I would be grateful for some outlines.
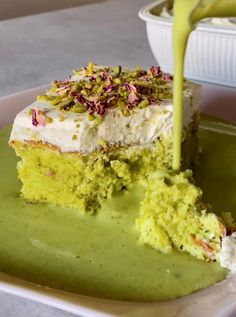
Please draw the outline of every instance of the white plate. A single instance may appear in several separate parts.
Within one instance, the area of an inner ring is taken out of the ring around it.
[[[95,298],[83,296],[44,287],[30,283],[6,274],[0,273],[0,290],[9,293],[33,300],[86,317],[105,317],[109,316],[124,317],[194,317],[229,317],[236,313],[236,275],[228,277],[227,279],[206,289],[176,300],[163,302],[149,303],[136,303],[116,301]],[[213,86],[205,85],[203,91],[203,102],[202,109],[209,114],[221,115],[224,119],[236,122],[236,90]],[[36,95],[40,94],[48,86],[43,86],[26,91],[9,96],[0,98],[0,128],[12,122],[17,112],[26,106],[34,100]],[[222,105],[221,102],[227,100],[226,104]]]

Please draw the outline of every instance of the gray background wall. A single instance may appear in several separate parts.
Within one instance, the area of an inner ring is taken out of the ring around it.
[[[138,10],[151,0],[21,0],[0,0],[0,16],[4,12],[3,8],[12,7],[12,14],[34,11],[34,15],[22,16],[14,19],[0,20],[0,96],[2,96],[48,83],[55,79],[62,79],[67,78],[74,68],[86,65],[89,60],[99,64],[114,65],[119,64],[132,67],[139,65],[145,68],[156,63],[151,53],[147,40],[145,28],[145,23],[138,18]],[[78,3],[76,7],[56,10],[59,5],[74,4]],[[37,9],[51,9],[52,11],[36,14]],[[27,8],[26,3],[32,4]]]
[[[102,2],[106,0],[7,0],[9,1],[4,0],[0,0],[0,20],[14,18],[21,16],[28,15],[36,14],[46,12],[62,9],[78,6]]]

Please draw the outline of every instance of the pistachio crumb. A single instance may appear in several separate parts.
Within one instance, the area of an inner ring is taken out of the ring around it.
[[[129,110],[125,108],[126,109],[122,109],[122,114],[126,117],[130,116],[130,114]]]
[[[94,64],[91,62],[88,63],[87,71],[88,75],[92,76],[93,74],[93,72]]]
[[[91,121],[95,120],[95,116],[88,113],[87,114],[87,118],[90,122]]]
[[[48,123],[52,123],[53,121],[53,119],[52,118],[47,116],[46,120],[47,122]]]
[[[95,124],[99,125],[103,120],[103,117],[99,115],[98,117],[97,115],[94,121],[94,125]]]
[[[99,140],[99,144],[104,147],[108,144],[107,143],[104,139],[100,138]]]
[[[138,105],[138,107],[142,109],[143,108],[147,107],[149,104],[149,103],[148,99],[143,99]]]
[[[80,93],[83,95],[88,96],[87,90],[86,89],[82,89]]]
[[[65,117],[61,115],[59,118],[60,123],[61,122],[65,121]]]
[[[30,116],[32,116],[33,109],[32,108],[28,110],[27,114]]]
[[[165,114],[169,113],[170,111],[166,109],[164,109],[162,113]]]
[[[75,134],[73,134],[72,139],[73,141],[77,140],[77,135]]]

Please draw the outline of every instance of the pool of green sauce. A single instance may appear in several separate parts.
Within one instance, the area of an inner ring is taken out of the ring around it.
[[[227,272],[216,263],[205,263],[186,254],[175,251],[169,254],[161,254],[149,247],[139,245],[137,238],[134,222],[139,210],[139,202],[143,195],[143,188],[136,185],[128,192],[120,194],[107,201],[96,216],[82,215],[75,210],[40,204],[30,204],[19,196],[21,185],[17,178],[16,167],[17,160],[14,151],[8,147],[7,143],[10,131],[10,127],[0,130],[0,271],[13,275],[38,284],[85,295],[123,300],[140,301],[151,301],[171,299],[185,295],[215,283],[225,278]],[[204,198],[218,210],[231,211],[236,210],[236,198],[235,194],[236,178],[236,167],[235,163],[236,151],[236,128],[225,127],[227,133],[223,133],[201,130],[200,135],[203,150],[198,168],[195,172],[198,184],[204,189]]]

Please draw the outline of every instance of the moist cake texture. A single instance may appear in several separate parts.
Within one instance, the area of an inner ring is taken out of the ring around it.
[[[222,241],[226,236],[226,229],[222,219],[212,212],[211,207],[202,201],[202,190],[194,185],[192,177],[192,172],[187,170],[178,174],[164,171],[160,171],[152,174],[149,180],[144,199],[141,203],[140,214],[136,221],[136,226],[140,236],[140,242],[151,246],[161,252],[166,253],[171,251],[173,247],[181,251],[185,251],[198,258],[210,261],[219,261],[221,252]]]
[[[16,116],[10,138],[10,143],[14,148],[21,159],[18,164],[19,177],[23,183],[22,194],[27,200],[46,202],[62,206],[77,208],[81,211],[95,212],[106,198],[111,196],[114,192],[127,189],[132,182],[138,180],[145,181],[152,172],[165,168],[169,169],[172,158],[173,113],[172,94],[173,78],[169,75],[164,73],[157,67],[152,67],[146,71],[139,68],[132,70],[114,67],[97,66],[91,63],[87,67],[76,71],[68,81],[54,81],[50,89],[34,103],[27,107]],[[182,167],[190,167],[196,159],[198,151],[197,135],[199,98],[200,90],[199,86],[186,81],[184,91],[184,104],[183,137],[182,144],[183,152]]]
[[[233,268],[228,250],[234,250],[234,236],[226,238],[226,228],[234,232],[235,224],[227,212],[222,219],[211,212],[210,206],[202,202],[202,191],[194,185],[190,170],[176,174],[171,173],[171,163],[173,155],[173,113],[172,94],[173,80],[171,76],[161,72],[157,66],[145,71],[139,68],[132,70],[115,67],[96,66],[90,63],[87,67],[76,71],[68,81],[54,81],[50,89],[18,114],[15,119],[9,142],[20,158],[17,168],[19,177],[23,185],[21,191],[24,198],[31,201],[47,202],[56,205],[76,208],[80,211],[95,213],[104,201],[115,192],[127,190],[133,182],[141,182],[145,187],[145,196],[141,204],[140,213],[136,221],[136,227],[141,243],[150,245],[159,251],[166,253],[175,248],[207,261],[220,261],[224,267]],[[200,89],[198,85],[185,81],[183,95],[182,160],[181,170],[192,167],[198,156],[198,112]]]

